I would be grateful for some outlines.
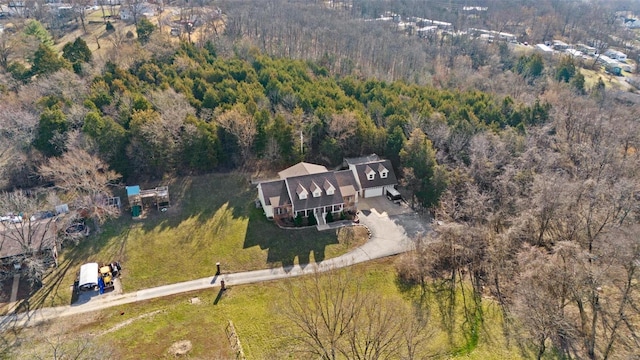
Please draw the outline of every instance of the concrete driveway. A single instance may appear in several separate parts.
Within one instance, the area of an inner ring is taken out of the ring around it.
[[[370,228],[374,227],[380,229],[383,233],[392,231],[392,227],[396,227],[401,232],[403,236],[413,240],[417,237],[423,236],[431,230],[429,223],[429,219],[419,215],[414,211],[404,202],[397,204],[389,200],[384,196],[372,198],[362,198],[358,200],[358,208],[360,211],[360,219],[365,221],[362,223]]]
[[[380,214],[388,216],[392,216],[404,214],[415,213],[405,202],[401,202],[397,204],[389,200],[383,196],[379,196],[372,198],[358,198],[358,210],[364,211],[374,209]]]
[[[218,287],[223,279],[230,286],[267,281],[309,274],[319,271],[327,271],[409,251],[414,248],[414,238],[424,234],[430,230],[428,222],[405,205],[396,205],[384,197],[370,199],[362,199],[359,203],[359,218],[361,223],[369,228],[372,236],[368,242],[344,255],[326,260],[314,265],[306,264],[237,273],[219,275],[137,291],[132,293],[122,294],[111,293],[91,298],[90,301],[72,306],[63,306],[37,309],[22,313],[0,316],[0,333],[13,327],[29,326],[53,319],[95,311],[125,304],[166,296]]]

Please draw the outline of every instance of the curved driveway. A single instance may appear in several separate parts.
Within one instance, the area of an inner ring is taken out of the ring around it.
[[[413,242],[409,239],[420,232],[428,231],[427,227],[421,222],[415,213],[409,212],[390,216],[385,212],[379,213],[374,209],[361,211],[359,215],[360,222],[368,227],[371,233],[370,241],[342,256],[325,260],[317,264],[307,264],[244,272],[225,274],[141,290],[127,294],[112,294],[102,295],[82,304],[38,309],[23,313],[9,315],[0,317],[0,331],[4,331],[12,327],[32,326],[47,320],[90,312],[130,303],[188,292],[219,287],[221,279],[229,286],[281,279],[289,277],[311,274],[316,271],[326,271],[352,265],[409,251],[413,248]]]

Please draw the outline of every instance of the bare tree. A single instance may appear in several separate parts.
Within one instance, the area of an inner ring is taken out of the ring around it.
[[[240,153],[242,161],[245,162],[251,157],[251,149],[257,131],[255,122],[243,106],[236,106],[232,109],[219,113],[215,118],[215,122],[229,133],[236,137],[240,149]]]
[[[342,270],[323,275],[317,272],[299,285],[287,284],[286,289],[288,295],[287,302],[279,307],[284,314],[301,331],[301,335],[296,337],[300,346],[297,350],[324,359],[350,358],[355,359],[386,359],[407,358],[412,359],[423,355],[420,345],[429,334],[425,332],[426,319],[416,319],[403,304],[389,301],[363,290],[351,272]]]
[[[95,0],[72,0],[71,4],[73,8],[74,14],[75,12],[76,23],[79,18],[84,33],[87,34],[86,24],[87,8],[95,4]]]
[[[512,311],[522,323],[524,336],[537,348],[536,358],[540,360],[548,348],[552,345],[560,349],[565,345],[573,341],[576,336],[576,329],[572,327],[565,315],[565,309],[568,305],[569,289],[569,282],[573,280],[567,273],[567,268],[556,268],[549,255],[539,249],[530,247],[522,251],[519,257],[519,265],[523,270],[517,279],[517,286],[515,304]]]
[[[122,6],[123,6],[129,11],[133,21],[133,23],[137,25],[140,18],[144,9],[145,3],[145,1],[141,0],[125,0]]]
[[[64,338],[59,335],[51,338],[41,339],[40,345],[27,349],[25,353],[19,355],[34,359],[42,360],[46,359],[61,360],[71,359],[82,360],[97,360],[107,358],[114,356],[113,352],[107,345],[100,343],[100,339],[96,337],[82,336],[71,339]]]
[[[4,260],[10,264],[15,263],[27,266],[22,270],[33,287],[39,287],[47,267],[51,263],[57,263],[57,226],[55,217],[41,215],[41,211],[46,210],[48,206],[38,201],[35,196],[29,195],[23,191],[19,190],[11,193],[0,193],[0,209],[3,213],[3,220],[0,224],[0,251]]]
[[[83,217],[92,218],[98,232],[101,225],[108,218],[119,215],[119,209],[108,201],[113,197],[112,188],[120,177],[117,173],[113,172],[103,161],[82,149],[76,148],[70,150],[60,157],[53,157],[45,164],[40,167],[39,172],[42,177],[54,182],[57,189],[73,200],[75,207]]]

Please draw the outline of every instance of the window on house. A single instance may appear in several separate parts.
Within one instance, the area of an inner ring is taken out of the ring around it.
[[[389,170],[388,172],[388,170],[383,164],[379,164],[377,169],[380,174],[381,178],[387,178]]]
[[[312,196],[315,197],[319,197],[322,195],[322,191],[320,187],[314,182],[313,182],[310,188],[310,189],[312,192]]]
[[[342,206],[340,205],[334,205],[333,208],[333,212],[338,212],[342,210]]]
[[[299,183],[296,189],[296,192],[300,200],[302,200],[307,199],[308,191],[300,184]]]
[[[329,181],[325,179],[323,186],[327,195],[333,195],[335,190],[335,188]]]
[[[370,180],[374,180],[375,178],[375,172],[372,168],[367,165],[364,170],[364,172],[367,176],[367,179]]]

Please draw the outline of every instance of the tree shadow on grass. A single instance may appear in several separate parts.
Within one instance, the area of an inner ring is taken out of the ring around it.
[[[335,231],[330,231],[320,232],[314,227],[302,229],[297,228],[291,229],[280,229],[276,224],[271,221],[267,220],[259,209],[255,209],[251,213],[243,248],[249,248],[254,246],[258,246],[263,250],[268,249],[267,262],[272,266],[282,266],[288,273],[295,263],[295,259],[298,258],[298,264],[304,266],[312,261],[311,254],[314,262],[318,263],[324,260],[326,247],[333,244],[338,244],[338,239]]]
[[[257,195],[255,186],[251,185],[242,175],[234,174],[211,174],[207,175],[180,178],[168,184],[171,204],[164,213],[151,206],[147,209],[144,218],[133,220],[140,223],[145,231],[161,231],[179,226],[183,221],[195,217],[197,223],[204,224],[221,208],[225,206],[231,211],[234,218],[246,217],[246,208]],[[148,184],[146,188],[152,188],[159,185]],[[131,217],[130,212],[122,215]]]
[[[456,307],[460,305],[460,301],[458,294],[458,290],[454,284],[447,280],[427,280],[428,282],[423,284],[415,283],[406,283],[396,276],[395,283],[397,288],[402,293],[404,297],[412,301],[414,308],[422,312],[434,321],[438,323],[438,327],[446,334],[448,343],[451,348],[456,348],[459,346],[456,342],[456,334],[459,334],[461,330],[457,321]]]

